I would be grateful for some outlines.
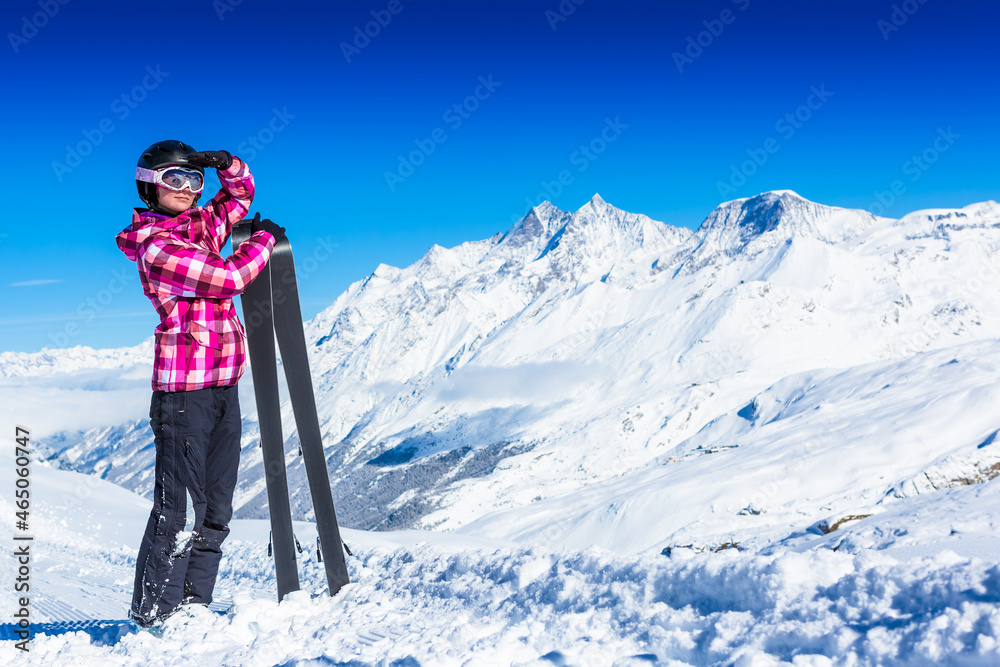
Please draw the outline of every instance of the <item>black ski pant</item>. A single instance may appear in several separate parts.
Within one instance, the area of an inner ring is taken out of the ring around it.
[[[156,450],[154,503],[139,550],[130,617],[142,626],[171,614],[182,602],[210,604],[221,557],[221,545],[229,533],[228,524],[233,514],[232,499],[237,479],[240,451],[241,419],[237,386],[175,392],[153,391],[150,411],[150,421]]]

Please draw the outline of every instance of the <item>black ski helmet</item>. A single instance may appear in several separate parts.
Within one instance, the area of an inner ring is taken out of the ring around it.
[[[169,166],[180,166],[194,170],[204,175],[204,168],[188,162],[187,156],[196,150],[189,145],[177,140],[167,140],[155,143],[144,150],[137,163],[137,167],[153,170]],[[137,191],[143,202],[151,209],[157,208],[156,184],[136,180]],[[199,192],[195,196],[195,203],[200,196]]]

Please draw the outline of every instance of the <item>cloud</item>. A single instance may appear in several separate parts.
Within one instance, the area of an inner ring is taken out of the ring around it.
[[[8,287],[24,287],[41,285],[64,282],[62,280],[54,279],[43,279],[39,280],[32,280],[13,283],[8,284]]]
[[[147,366],[103,370],[86,369],[79,372],[61,373],[44,376],[25,376],[0,379],[0,419],[6,424],[20,423],[31,430],[33,439],[42,439],[63,431],[76,432],[119,424],[147,416],[149,408],[149,374]]]

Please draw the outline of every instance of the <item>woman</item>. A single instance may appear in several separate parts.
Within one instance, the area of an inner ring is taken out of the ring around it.
[[[269,220],[254,219],[251,236],[225,260],[220,254],[235,223],[247,216],[254,194],[254,180],[245,162],[225,151],[197,152],[180,141],[161,141],[145,149],[137,164],[136,183],[139,195],[148,208],[133,210],[132,223],[117,236],[118,247],[137,265],[144,292],[162,320],[156,330],[150,421],[156,449],[154,504],[139,551],[130,619],[144,628],[158,623],[184,605],[210,604],[221,557],[221,544],[228,535],[240,453],[241,420],[237,384],[245,368],[245,335],[232,301],[259,275],[284,230]],[[196,206],[204,185],[204,168],[216,168],[222,188],[205,206]]]

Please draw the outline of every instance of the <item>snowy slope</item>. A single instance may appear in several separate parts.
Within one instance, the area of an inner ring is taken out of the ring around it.
[[[998,565],[945,552],[933,557],[899,560],[874,552],[852,555],[825,550],[765,556],[726,551],[720,553],[622,556],[602,551],[519,547],[434,533],[371,533],[344,531],[356,555],[347,558],[352,581],[334,599],[325,595],[322,566],[313,559],[311,524],[295,526],[307,548],[299,563],[304,589],[275,603],[273,566],[266,554],[266,526],[238,520],[224,550],[217,593],[235,600],[230,613],[193,625],[169,628],[162,640],[133,630],[36,634],[24,653],[11,641],[0,641],[0,664],[100,667],[111,665],[554,665],[834,665],[996,664],[1000,657],[1000,598],[997,593]],[[34,554],[31,597],[32,623],[94,615],[119,618],[127,603],[134,558],[150,502],[95,478],[36,465],[32,465]],[[2,597],[0,612],[11,619],[13,596]],[[14,508],[3,498],[0,507],[8,517]],[[0,536],[10,541],[10,529],[4,523]]]
[[[697,433],[641,469],[524,507],[490,514],[460,529],[467,534],[487,534],[530,543],[561,544],[581,549],[591,544],[632,553],[681,546],[712,548],[734,543],[745,549],[764,550],[769,544],[798,549],[817,545],[854,550],[918,544],[932,538],[959,550],[967,532],[975,539],[994,537],[992,555],[1000,559],[1000,522],[989,518],[990,503],[976,522],[947,502],[922,531],[890,531],[883,523],[912,507],[911,499],[940,497],[942,489],[962,488],[966,499],[1000,493],[1000,482],[985,484],[1000,475],[1000,446],[994,445],[999,425],[995,407],[1000,399],[1000,341],[990,340],[919,354],[901,361],[874,362],[842,370],[816,370],[787,376],[739,407],[713,420]],[[842,519],[873,516],[862,525]],[[820,523],[829,528],[842,523],[824,536]]]
[[[596,544],[631,554],[687,544],[708,549],[731,541],[751,549],[803,548],[819,535],[828,546],[915,546],[886,533],[878,518],[967,482],[985,483],[995,475],[994,423],[990,382],[998,359],[1000,296],[992,287],[1000,267],[1000,207],[992,201],[955,210],[919,211],[896,221],[806,201],[787,190],[721,204],[694,233],[619,210],[597,197],[573,214],[540,204],[503,235],[447,249],[435,246],[418,263],[402,269],[383,265],[351,287],[306,327],[338,511],[345,525],[366,528],[431,527],[540,545]],[[145,493],[151,484],[152,453],[143,409],[136,407],[127,421],[51,438],[67,464]],[[244,459],[237,499],[244,519],[266,516],[250,383],[243,383]],[[287,442],[290,481],[298,518],[309,518],[310,508],[293,433]],[[24,370],[0,372],[0,391],[25,391]],[[0,367],[31,368],[23,356],[7,355]],[[44,376],[54,382],[76,383],[79,371]],[[979,531],[985,539],[996,533],[990,524]],[[287,405],[285,433],[294,430]],[[823,536],[822,523],[839,528]]]

